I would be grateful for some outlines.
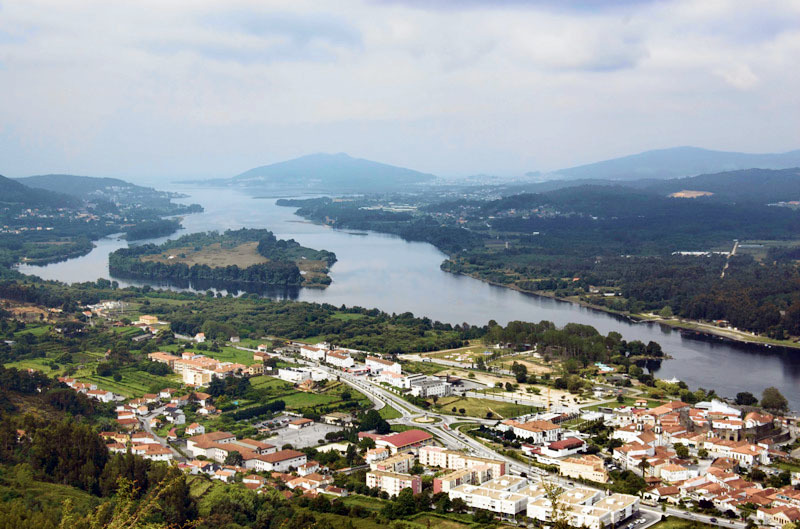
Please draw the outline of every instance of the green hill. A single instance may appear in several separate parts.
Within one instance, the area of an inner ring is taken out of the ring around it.
[[[60,207],[76,207],[80,202],[74,198],[67,195],[46,190],[31,188],[15,180],[0,176],[0,203],[5,204],[14,204],[26,207],[39,207],[43,206]]]
[[[343,153],[337,154],[313,154],[278,163],[253,168],[230,179],[218,180],[213,183],[226,185],[300,187],[322,190],[351,191],[377,191],[403,188],[408,185],[425,183],[435,179],[434,175],[424,173],[409,169],[352,157]]]
[[[33,188],[43,189],[55,192],[68,194],[76,196],[84,196],[99,191],[104,191],[114,188],[120,189],[131,188],[140,188],[142,187],[116,178],[93,177],[63,174],[48,174],[44,175],[38,175],[15,179],[20,183]]]

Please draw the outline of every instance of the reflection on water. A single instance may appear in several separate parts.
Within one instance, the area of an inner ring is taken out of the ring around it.
[[[664,361],[657,371],[661,378],[677,377],[693,387],[715,388],[722,395],[733,396],[741,390],[758,394],[769,384],[778,387],[796,409],[800,405],[800,351],[772,349],[726,342],[713,338],[688,337],[666,326],[650,323],[635,323],[623,318],[560,301],[522,293],[441,271],[439,267],[445,256],[429,244],[407,242],[390,235],[341,231],[306,222],[293,215],[293,209],[275,206],[275,199],[253,199],[232,190],[209,189],[179,190],[191,195],[181,202],[196,202],[205,206],[205,212],[184,217],[184,230],[170,237],[201,231],[247,228],[267,228],[283,239],[293,238],[303,245],[335,252],[339,261],[331,268],[332,283],[326,290],[308,289],[263,292],[269,297],[381,309],[390,313],[409,312],[443,322],[485,324],[491,319],[503,324],[513,320],[533,321],[548,320],[560,326],[570,322],[592,325],[602,333],[618,331],[628,340],[657,341],[674,360]],[[89,281],[108,276],[107,255],[127,243],[114,237],[101,240],[90,254],[73,260],[38,267],[22,266],[19,270],[46,278],[72,282]],[[152,282],[118,280],[122,286],[163,286]],[[188,289],[208,290],[200,285],[186,285]],[[168,238],[160,238],[149,242],[160,243]]]

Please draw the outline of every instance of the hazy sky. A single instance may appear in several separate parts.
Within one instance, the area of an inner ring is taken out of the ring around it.
[[[218,1],[188,0],[132,1],[0,0],[0,175],[13,176],[57,172],[128,177],[231,176],[252,167],[312,152],[340,152],[444,175],[511,174],[570,166],[649,149],[683,145],[754,152],[778,152],[800,147],[800,1],[716,0],[517,0]]]

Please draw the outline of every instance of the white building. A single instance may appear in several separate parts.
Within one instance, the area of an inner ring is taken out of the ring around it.
[[[497,427],[498,430],[503,431],[512,430],[518,439],[525,439],[535,444],[543,444],[557,441],[562,431],[561,427],[549,421],[543,420],[533,420],[525,422],[521,422],[512,419],[502,421]]]
[[[270,472],[287,472],[298,468],[307,462],[307,455],[301,452],[287,449],[268,454],[258,456],[252,460],[252,469],[257,471]]]
[[[414,396],[423,398],[438,397],[444,397],[450,395],[452,386],[451,384],[441,379],[434,377],[426,377],[422,379],[416,378],[410,381],[410,393]]]
[[[280,368],[278,371],[278,378],[287,382],[295,384],[299,384],[306,380],[313,380],[312,376],[312,372],[310,369],[290,367],[288,368]]]
[[[367,473],[366,478],[366,483],[368,487],[373,488],[377,487],[391,496],[397,496],[404,488],[410,488],[414,494],[419,494],[422,489],[421,480],[420,476],[375,470]]]
[[[401,365],[397,362],[367,355],[365,363],[366,367],[369,368],[372,373],[379,374],[385,371],[392,372],[398,375],[402,373]]]
[[[327,347],[307,345],[300,345],[300,355],[307,359],[312,361],[319,362],[325,361],[325,357],[327,352]]]
[[[352,367],[355,363],[353,359],[346,352],[337,350],[338,351],[333,351],[327,352],[325,359],[327,363],[340,368],[345,369]]]

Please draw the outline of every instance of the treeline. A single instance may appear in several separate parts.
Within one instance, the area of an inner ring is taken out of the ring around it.
[[[161,237],[169,235],[181,228],[180,220],[174,219],[160,219],[158,220],[146,221],[132,227],[127,230],[125,238],[130,241]]]
[[[373,209],[361,209],[366,204],[358,201],[334,202],[328,198],[301,200],[278,200],[277,205],[300,206],[296,214],[318,222],[325,222],[341,228],[376,231],[396,235],[408,241],[427,242],[448,253],[458,252],[482,244],[482,237],[460,227],[444,225],[427,215],[421,216],[403,212],[395,212]]]
[[[157,247],[153,245],[143,245],[136,247],[118,249],[109,255],[109,271],[112,276],[152,280],[203,281],[229,283],[255,283],[271,285],[298,286],[302,283],[302,276],[296,264],[286,261],[271,261],[242,268],[232,265],[221,267],[211,267],[207,265],[196,264],[189,266],[184,263],[169,264],[153,261],[142,261],[141,257],[152,253]]]

